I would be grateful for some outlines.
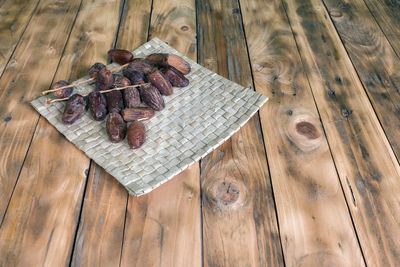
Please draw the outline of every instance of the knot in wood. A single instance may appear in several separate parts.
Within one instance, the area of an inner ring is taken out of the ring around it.
[[[310,139],[315,139],[319,137],[319,134],[316,128],[312,123],[304,121],[302,121],[296,124],[296,129],[298,133]]]
[[[189,27],[185,25],[181,27],[182,32],[183,31],[185,31],[189,30]]]
[[[340,10],[333,10],[329,12],[330,16],[334,17],[335,18],[341,17],[343,14]]]
[[[205,198],[206,203],[211,209],[216,210],[224,210],[236,208],[242,206],[246,203],[247,199],[247,191],[245,186],[242,181],[229,177],[223,178],[217,178],[205,184],[204,189]]]

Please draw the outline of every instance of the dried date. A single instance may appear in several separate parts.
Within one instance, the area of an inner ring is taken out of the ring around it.
[[[71,95],[73,91],[74,87],[72,86],[70,87],[64,88],[53,92],[53,96],[56,98],[65,98]],[[69,83],[63,80],[59,80],[61,81],[57,81],[52,87],[52,89],[56,89],[69,85]]]
[[[145,83],[145,79],[142,73],[139,72],[134,70],[134,69],[128,67],[123,69],[123,75],[130,80],[131,84],[134,85]]]
[[[102,94],[98,91],[94,91],[90,93],[88,97],[89,101],[89,108],[91,112],[92,116],[94,120],[99,121],[103,120],[106,117],[107,113],[107,106],[106,99],[103,94]]]
[[[107,67],[103,64],[98,62],[96,63],[90,67],[89,71],[88,72],[89,76],[92,78],[96,77],[99,71],[106,68]]]
[[[156,64],[160,66],[166,67],[167,66],[171,66],[175,68],[185,75],[189,73],[191,71],[191,67],[189,63],[182,58],[178,56],[173,54],[161,53],[154,53],[145,58],[147,60]]]
[[[173,92],[172,86],[171,84],[159,70],[155,70],[147,75],[148,79],[151,83],[153,85],[159,90],[162,95],[171,95]]]
[[[142,146],[146,139],[146,131],[145,127],[143,123],[139,121],[134,121],[129,125],[127,135],[128,143],[131,149],[136,149]]]
[[[122,117],[119,113],[113,112],[108,115],[106,122],[106,130],[111,142],[116,143],[120,142],[125,138],[126,134],[126,124]]]
[[[115,74],[113,74],[113,79],[114,79],[112,87],[115,88],[123,87],[131,85],[131,83],[129,79],[123,76]]]
[[[127,63],[133,60],[134,56],[133,55],[130,51],[121,49],[112,49],[108,51],[108,55],[109,57],[112,61],[122,65]]]
[[[136,71],[145,75],[153,71],[155,67],[153,63],[144,59],[140,58],[135,58],[127,67],[135,71]]]
[[[179,71],[173,67],[170,66],[163,69],[161,70],[168,79],[172,86],[179,87],[185,87],[189,85],[189,80]]]
[[[106,93],[107,104],[107,108],[110,113],[115,112],[119,113],[124,107],[121,91],[112,91],[108,93]]]
[[[99,71],[96,78],[96,90],[100,91],[110,89],[113,84],[113,77],[112,72],[104,68]]]
[[[154,116],[154,112],[155,113],[153,109],[146,107],[139,107],[135,108],[127,108],[122,111],[122,116],[125,121],[138,121],[147,120]]]
[[[164,109],[165,105],[164,100],[157,88],[150,84],[145,84],[144,86],[143,84],[139,90],[142,101],[146,104],[153,109],[157,111]]]
[[[67,102],[62,117],[62,122],[67,125],[72,124],[77,120],[84,114],[86,107],[86,101],[82,95],[78,94],[73,94]]]

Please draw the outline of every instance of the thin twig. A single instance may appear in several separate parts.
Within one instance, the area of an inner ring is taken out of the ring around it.
[[[82,84],[87,83],[91,81],[95,80],[95,77],[91,77],[93,78],[89,78],[89,79],[77,82],[77,83],[64,86],[54,89],[47,90],[42,92],[42,95],[46,95],[46,94],[54,92],[67,88],[76,86]],[[129,65],[129,63],[123,65],[110,69],[111,72],[114,72],[119,70]]]
[[[149,83],[142,83],[144,84],[132,85],[122,87],[114,88],[106,90],[99,91],[101,94],[108,93],[108,92],[122,90],[128,88],[133,88],[140,87],[140,86],[148,84]],[[64,98],[54,99],[48,98],[46,101],[46,105],[50,105],[55,102],[64,101],[69,100],[71,96]],[[85,97],[89,95],[89,93],[85,94],[81,95],[84,97]]]

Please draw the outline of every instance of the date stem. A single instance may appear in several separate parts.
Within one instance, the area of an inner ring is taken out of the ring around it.
[[[54,89],[47,90],[42,92],[42,95],[46,95],[46,94],[54,92],[67,88],[75,86],[82,84],[88,83],[89,82],[95,80],[95,77],[94,77],[86,80],[80,81],[76,83],[64,86]],[[114,72],[119,70],[129,65],[129,63],[123,65],[110,69],[111,72]]]
[[[134,88],[139,87],[143,85],[150,84],[148,83],[142,83],[144,84],[132,85],[121,87],[109,89],[107,90],[99,91],[101,94],[108,93],[108,92],[122,90],[128,88]],[[49,98],[46,100],[46,105],[50,105],[55,102],[64,101],[69,100],[71,96],[69,97],[57,99],[53,99]],[[85,94],[84,94],[81,96],[85,97],[89,95],[89,93]]]

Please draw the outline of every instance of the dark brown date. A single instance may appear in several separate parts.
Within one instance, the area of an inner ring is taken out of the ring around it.
[[[151,83],[153,85],[159,90],[162,95],[170,95],[174,92],[173,91],[171,84],[159,70],[155,70],[147,75],[148,79]]]
[[[153,71],[155,67],[152,63],[144,59],[140,58],[135,58],[127,67],[135,71],[136,71],[145,75]]]
[[[122,117],[119,113],[113,112],[108,115],[106,122],[106,130],[111,142],[116,143],[120,142],[125,138],[126,134],[126,124]]]
[[[135,108],[127,108],[122,111],[122,116],[125,121],[138,121],[147,120],[154,116],[154,112],[155,113],[153,109],[146,107],[139,107]]]
[[[153,109],[157,111],[164,109],[165,105],[164,100],[160,93],[158,89],[156,88],[151,84],[145,84],[144,86],[143,84],[139,90],[142,101],[146,104]]]
[[[109,113],[115,112],[119,113],[124,107],[121,91],[112,91],[108,93],[106,93],[107,105],[107,106]]]
[[[94,120],[99,121],[103,120],[106,117],[107,113],[107,106],[106,99],[103,94],[102,94],[98,91],[94,91],[90,93],[88,97],[89,101],[89,108],[91,112],[92,116]]]
[[[82,95],[78,94],[73,94],[67,102],[62,117],[62,122],[67,125],[72,124],[77,120],[84,114],[86,106],[86,101]]]
[[[129,125],[127,135],[128,143],[131,149],[136,149],[142,146],[146,139],[146,131],[145,127],[143,123],[139,121],[134,121]]]
[[[123,95],[125,106],[126,108],[130,108],[139,107],[141,103],[140,96],[139,92],[137,88],[128,88],[124,90],[123,91]]]
[[[132,85],[135,85],[145,83],[145,79],[142,73],[139,72],[134,70],[134,69],[127,67],[128,68],[124,68],[123,71],[122,70],[124,76],[129,79]]]
[[[154,53],[145,58],[147,60],[156,64],[160,66],[166,67],[167,66],[171,66],[175,68],[185,75],[189,73],[191,71],[191,67],[189,63],[182,58],[178,56],[173,54],[161,53]]]
[[[189,85],[189,81],[183,74],[173,67],[170,66],[163,69],[162,71],[164,74],[168,79],[172,86],[179,87],[185,87]]]
[[[130,51],[121,49],[112,49],[108,51],[108,55],[109,57],[112,61],[122,65],[127,63],[133,60],[134,56],[133,55]]]
[[[96,77],[98,73],[101,69],[105,69],[107,67],[103,64],[98,62],[96,63],[90,67],[89,71],[88,72],[90,77],[92,78]]]
[[[96,90],[100,91],[110,89],[113,84],[113,77],[112,72],[106,69],[101,69],[98,73],[96,77]]]
[[[74,87],[72,86],[53,92],[53,96],[56,98],[65,98],[71,95],[73,91]],[[61,81],[57,81],[52,87],[52,89],[54,89],[61,88],[61,87],[69,85],[69,83],[63,80],[59,80]]]
[[[113,73],[113,77],[114,81],[112,87],[115,88],[123,87],[131,85],[131,83],[129,79],[120,75],[114,74]]]

